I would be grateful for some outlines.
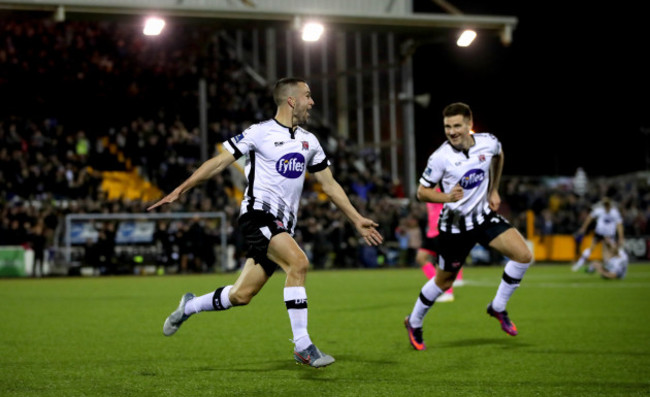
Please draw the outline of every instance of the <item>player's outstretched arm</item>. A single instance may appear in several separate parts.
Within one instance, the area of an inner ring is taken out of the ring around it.
[[[364,217],[354,208],[348,197],[338,182],[334,179],[330,169],[327,168],[314,174],[317,180],[322,186],[323,190],[334,204],[339,208],[354,225],[358,232],[363,238],[367,245],[378,245],[383,242],[383,238],[376,228],[379,225],[374,221]]]
[[[576,233],[576,236],[583,236],[585,233],[589,224],[593,221],[593,218],[590,214],[585,220],[579,229]]]
[[[379,232],[376,229],[379,225],[372,220],[367,218],[362,217],[354,222],[355,227],[360,235],[363,237],[366,244],[370,246],[374,245],[375,246],[380,244],[383,242],[383,238]]]
[[[624,245],[624,230],[622,222],[617,224],[617,229],[618,243],[619,247],[623,247]]]
[[[602,277],[608,279],[614,279],[618,278],[616,274],[608,271],[601,262],[595,262],[591,264],[600,275]]]
[[[234,156],[230,152],[224,151],[216,156],[206,161],[185,181],[170,193],[159,201],[147,208],[147,212],[162,205],[171,203],[177,200],[181,195],[195,186],[213,177],[224,170],[228,165],[232,164],[235,160]]]

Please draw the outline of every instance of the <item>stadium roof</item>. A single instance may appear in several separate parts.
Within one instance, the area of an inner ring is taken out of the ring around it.
[[[209,18],[216,19],[270,21],[296,23],[302,20],[314,18],[321,22],[353,27],[357,29],[366,27],[407,30],[411,29],[426,33],[429,30],[457,28],[468,28],[494,31],[500,34],[504,44],[509,44],[518,21],[515,16],[467,15],[460,13],[413,13],[412,0],[330,0],[325,2],[317,0],[276,0],[272,1],[250,0],[65,0],[15,0],[13,1],[0,1],[0,9],[48,11],[60,19],[65,17],[66,13],[139,14],[155,12],[162,15]]]

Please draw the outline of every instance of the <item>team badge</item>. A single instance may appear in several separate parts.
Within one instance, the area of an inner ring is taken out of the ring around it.
[[[302,141],[302,150],[309,150],[309,143],[306,141]]]
[[[482,155],[479,155],[479,160],[481,163],[486,161],[486,158],[484,154],[480,154]]]

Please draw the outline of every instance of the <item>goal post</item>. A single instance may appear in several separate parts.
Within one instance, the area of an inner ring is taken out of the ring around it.
[[[64,257],[67,265],[71,266],[75,261],[72,254],[76,246],[84,245],[88,241],[93,242],[97,240],[99,231],[96,227],[96,223],[109,222],[115,222],[118,226],[115,232],[115,247],[136,246],[153,248],[156,244],[154,236],[159,221],[180,222],[194,219],[208,223],[216,223],[215,227],[219,236],[220,244],[219,254],[215,261],[215,269],[223,271],[229,271],[227,233],[228,229],[227,218],[225,212],[193,212],[189,213],[111,213],[89,214],[66,214],[64,225]]]

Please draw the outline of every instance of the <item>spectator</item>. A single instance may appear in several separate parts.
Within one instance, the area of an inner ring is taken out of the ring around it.
[[[34,265],[32,275],[34,277],[42,277],[44,274],[44,270],[43,268],[45,255],[46,243],[46,238],[44,228],[44,221],[40,221],[32,227],[31,232],[29,236],[29,242],[30,246],[34,253]]]

